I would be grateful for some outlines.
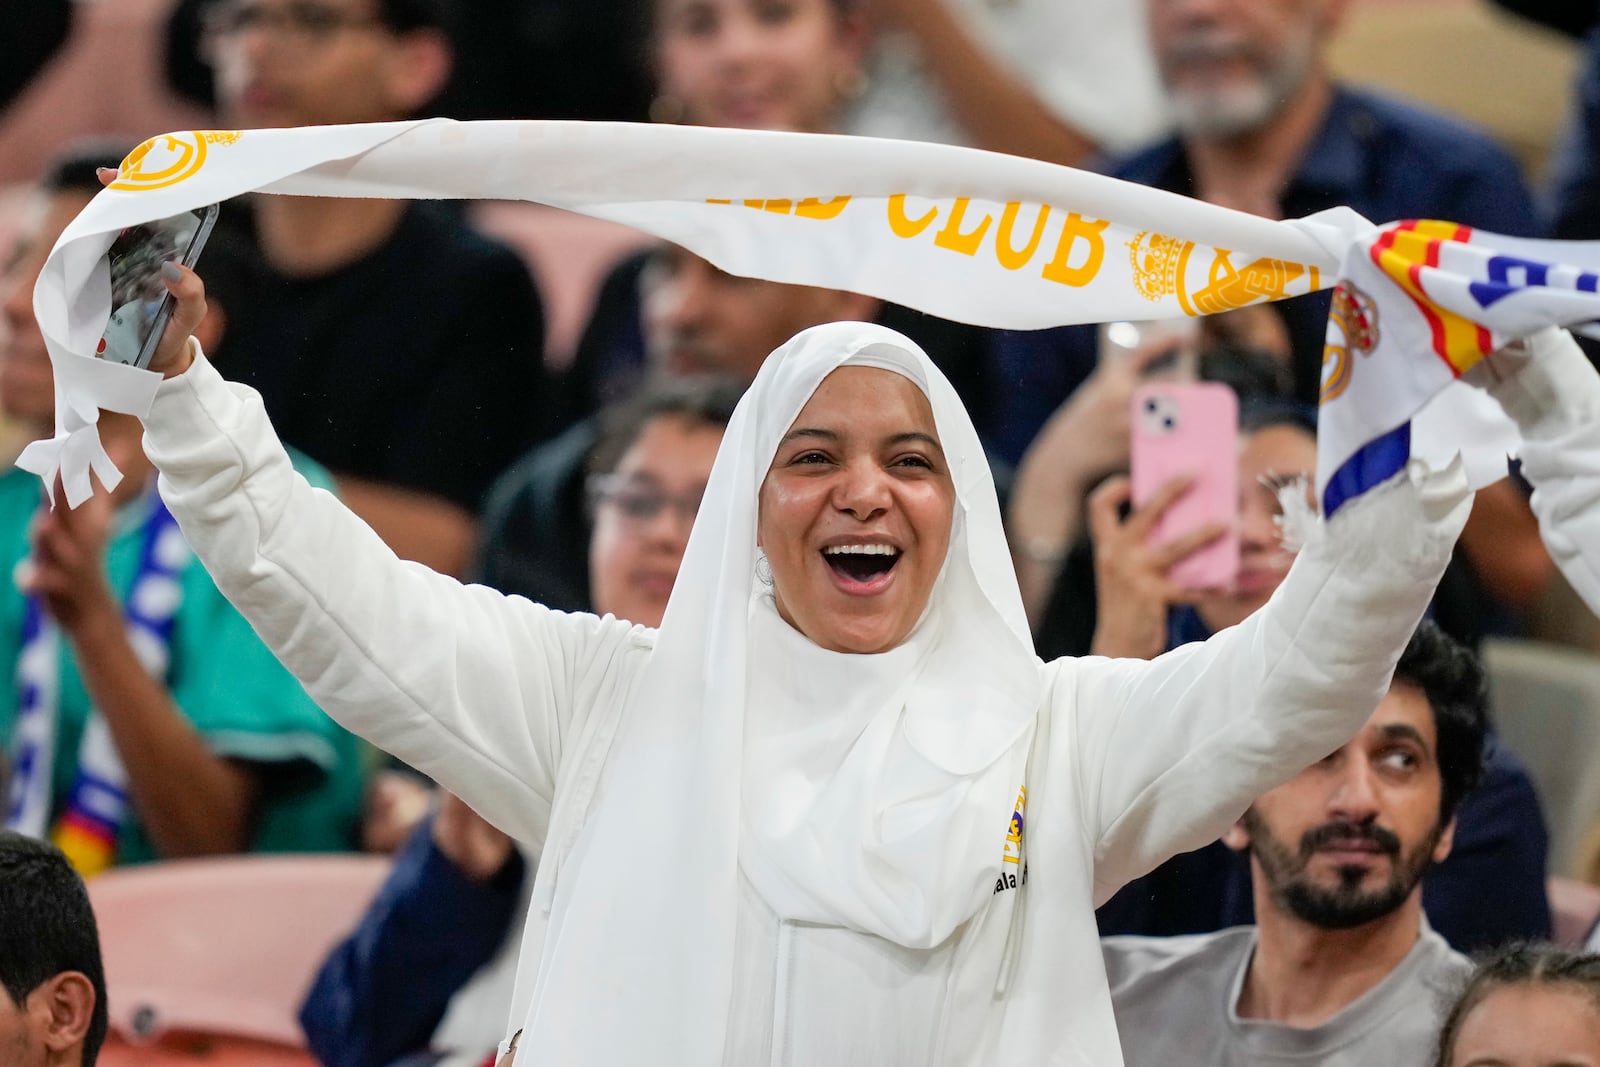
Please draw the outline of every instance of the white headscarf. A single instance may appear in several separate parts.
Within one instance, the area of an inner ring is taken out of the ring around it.
[[[625,715],[587,824],[562,868],[519,1058],[534,1064],[651,1062],[715,1067],[721,1063],[728,1020],[740,869],[780,917],[840,926],[916,948],[938,945],[987,901],[1001,865],[1003,839],[1033,736],[1042,684],[1006,544],[994,485],[977,435],[952,386],[914,343],[891,330],[865,323],[838,323],[807,329],[771,355],[729,422],[654,650]],[[778,444],[823,378],[842,365],[877,367],[903,375],[927,394],[957,499],[949,552],[923,617],[903,645],[876,656],[826,652],[780,619],[755,569],[758,494]]]

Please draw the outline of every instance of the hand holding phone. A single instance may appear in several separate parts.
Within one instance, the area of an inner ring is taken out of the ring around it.
[[[216,204],[170,217],[123,229],[107,252],[112,294],[111,314],[97,352],[101,359],[143,368],[148,367],[171,315],[174,301],[162,280],[161,269],[166,262],[177,262],[192,268],[214,226],[219,210]]]
[[[1104,362],[1136,363],[1140,378],[1185,381],[1194,381],[1198,374],[1198,347],[1200,336],[1200,320],[1186,316],[1177,318],[1137,321],[1113,321],[1100,326],[1098,358]]]
[[[1236,396],[1228,386],[1209,382],[1162,382],[1143,385],[1134,393],[1131,416],[1131,472],[1133,505],[1139,506],[1155,498],[1174,478],[1190,478],[1189,488],[1168,505],[1150,531],[1152,544],[1167,544],[1212,522],[1225,527],[1226,533],[1176,562],[1167,574],[1172,582],[1186,589],[1224,589],[1234,584],[1239,566],[1238,510],[1238,417]]]

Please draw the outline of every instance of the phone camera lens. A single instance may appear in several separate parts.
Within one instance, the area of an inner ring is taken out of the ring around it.
[[[1162,418],[1161,422],[1162,428],[1169,431],[1175,428],[1176,420],[1170,415]]]
[[[1147,413],[1154,414],[1159,410],[1159,401],[1153,397],[1147,397],[1144,402],[1144,408]]]

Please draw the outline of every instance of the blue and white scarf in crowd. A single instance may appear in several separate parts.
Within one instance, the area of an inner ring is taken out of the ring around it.
[[[96,197],[57,241],[36,288],[35,308],[56,369],[57,436],[30,446],[19,462],[51,484],[58,469],[73,506],[89,495],[91,468],[110,484],[117,476],[93,426],[101,408],[143,415],[151,403],[157,376],[93,358],[111,308],[105,251],[121,228],[248,192],[349,197],[523,199],[626,224],[681,245],[731,273],[860,292],[954,320],[990,327],[1028,329],[1075,323],[1203,315],[1310,292],[1344,281],[1330,325],[1319,439],[1319,497],[1324,515],[1396,471],[1410,454],[1440,460],[1461,449],[1478,485],[1502,477],[1516,433],[1490,402],[1455,380],[1497,343],[1551,324],[1570,325],[1600,319],[1598,246],[1518,240],[1433,222],[1376,225],[1345,208],[1280,223],[1080,170],[965,148],[838,136],[634,124],[429,121],[260,131],[185,131],[152,138],[129,155],[115,183]]]
[[[37,599],[31,597],[26,604],[17,674],[18,709],[12,742],[13,767],[6,807],[5,827],[35,837],[51,837],[86,878],[114,864],[118,837],[129,810],[126,773],[103,715],[92,710],[81,733],[73,782],[64,807],[52,820],[54,768],[59,755],[61,634]],[[129,639],[140,664],[155,677],[164,677],[169,661],[173,622],[182,600],[181,575],[192,553],[174,518],[153,490],[148,496],[148,514],[142,525],[139,568],[123,611]]]

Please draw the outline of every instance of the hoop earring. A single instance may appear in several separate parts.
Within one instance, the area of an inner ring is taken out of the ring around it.
[[[682,100],[669,94],[660,94],[651,101],[648,110],[648,116],[652,122],[667,124],[681,124],[684,120],[687,109]]]
[[[769,559],[763,550],[758,549],[754,570],[756,580],[764,586],[771,588],[773,584],[773,576]]]

